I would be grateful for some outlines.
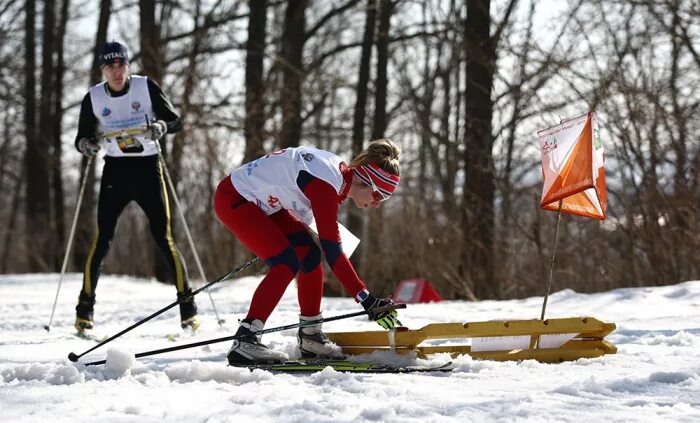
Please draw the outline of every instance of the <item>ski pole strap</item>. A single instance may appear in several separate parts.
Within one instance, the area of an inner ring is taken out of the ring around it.
[[[139,358],[154,355],[191,348],[238,339],[245,336],[249,336],[249,334],[244,335],[234,335],[223,337],[176,346],[139,353],[135,354],[135,358]],[[308,326],[310,324],[298,323],[276,327],[253,332],[252,333],[259,336],[263,334],[281,331],[295,328]],[[315,324],[345,319],[358,316],[367,315],[369,311],[361,311],[352,313],[320,319],[313,322]],[[392,304],[376,308],[377,311],[382,312],[397,309],[401,309],[406,308],[406,304]],[[85,363],[85,366],[98,365],[106,364],[106,359]]]

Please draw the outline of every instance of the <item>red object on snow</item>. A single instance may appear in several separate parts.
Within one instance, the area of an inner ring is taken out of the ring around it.
[[[393,301],[397,303],[418,303],[437,302],[442,301],[442,299],[430,282],[426,279],[408,279],[400,282],[395,291],[392,297]]]

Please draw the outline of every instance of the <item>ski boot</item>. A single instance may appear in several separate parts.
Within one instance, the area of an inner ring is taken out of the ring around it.
[[[78,304],[76,307],[76,318],[75,327],[78,333],[81,334],[85,333],[85,330],[90,330],[94,328],[93,317],[93,313],[95,301],[95,294],[88,294],[83,291],[80,292]]]
[[[194,301],[194,297],[191,296],[191,288],[187,288],[184,293],[178,293],[177,296],[178,300],[184,299],[184,301],[180,302],[179,306],[181,318],[181,325],[182,329],[190,329],[195,332],[200,326],[200,322],[197,316],[197,307]]]
[[[281,363],[288,360],[288,355],[282,352],[276,351],[264,345],[260,341],[260,337],[255,335],[255,332],[262,330],[265,324],[260,320],[251,321],[245,318],[241,322],[236,335],[240,338],[234,339],[232,346],[227,355],[227,358],[230,365],[260,364],[268,364]]]
[[[340,347],[330,341],[328,337],[322,332],[321,323],[313,323],[323,318],[321,313],[315,316],[299,316],[301,326],[298,331],[297,338],[302,358],[344,359],[345,357]]]

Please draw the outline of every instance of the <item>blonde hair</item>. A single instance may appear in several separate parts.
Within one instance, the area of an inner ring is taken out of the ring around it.
[[[375,163],[383,170],[397,176],[400,176],[400,166],[399,161],[400,149],[394,142],[387,138],[384,138],[373,141],[351,161],[349,167],[356,168],[369,163]]]

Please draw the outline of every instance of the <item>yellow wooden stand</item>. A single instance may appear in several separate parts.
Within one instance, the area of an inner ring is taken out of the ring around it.
[[[384,331],[348,332],[327,333],[328,338],[341,347],[344,353],[352,355],[391,350],[401,354],[416,353],[420,357],[437,353],[449,353],[454,357],[458,355],[467,354],[475,358],[500,361],[534,359],[541,362],[552,363],[575,360],[581,358],[593,358],[616,353],[618,348],[603,338],[616,328],[615,323],[604,323],[592,317],[571,318],[498,321],[457,323],[433,323],[416,330],[401,327],[393,333]],[[472,342],[462,344],[456,340]]]

